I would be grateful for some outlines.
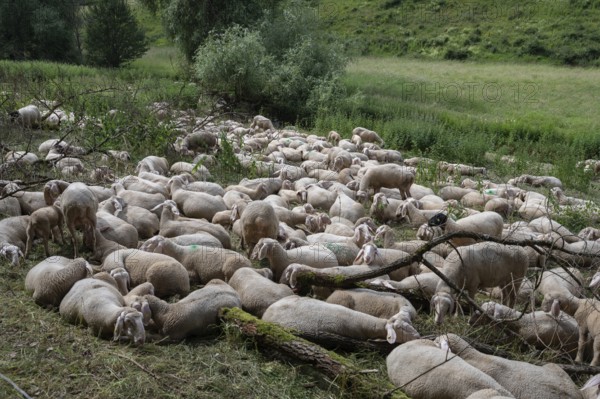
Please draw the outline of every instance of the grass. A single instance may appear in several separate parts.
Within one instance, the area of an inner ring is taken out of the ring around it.
[[[407,55],[433,59],[468,59],[494,61],[523,61],[575,65],[598,65],[600,58],[599,36],[596,27],[600,19],[600,2],[591,0],[557,1],[537,1],[525,2],[514,0],[499,2],[476,0],[467,2],[456,0],[373,0],[368,2],[357,0],[323,0],[319,3],[318,11],[330,31],[336,33],[347,42],[348,48],[359,55],[385,55],[400,56]]]

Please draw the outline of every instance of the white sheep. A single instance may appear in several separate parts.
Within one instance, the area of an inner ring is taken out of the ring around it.
[[[106,211],[107,207],[103,205],[96,214],[96,222],[97,230],[107,239],[119,243],[119,244],[129,248],[137,248],[139,236],[137,229],[132,225],[126,221],[115,216],[111,212]]]
[[[369,167],[364,174],[360,181],[359,190],[356,197],[363,201],[367,199],[369,189],[372,188],[376,194],[382,187],[399,189],[402,200],[411,197],[410,188],[415,179],[415,172],[414,168],[401,166],[394,164],[386,164]]]
[[[412,304],[405,298],[399,294],[388,292],[381,292],[368,289],[338,289],[329,296],[326,301],[328,303],[337,304],[367,314],[384,319],[388,319],[401,312],[406,321],[411,322],[416,316],[416,311]]]
[[[432,217],[428,222],[428,226],[433,227],[441,227],[444,233],[448,233],[460,231],[465,231],[500,239],[502,235],[503,227],[504,226],[502,217],[498,214],[494,212],[482,212],[455,221],[444,213],[440,213]],[[450,242],[457,246],[468,245],[477,241],[475,239],[467,238],[453,238]],[[426,232],[425,237],[428,241],[435,237],[435,230],[430,230]]]
[[[89,264],[82,258],[78,258],[74,260],[59,256],[47,258],[30,269],[25,278],[25,288],[28,292],[32,292],[33,298],[36,303],[41,306],[58,307],[64,297],[75,283],[80,280],[91,276],[92,270]]]
[[[28,128],[36,128],[40,126],[41,122],[41,115],[40,111],[38,107],[34,105],[27,105],[27,106],[20,108],[16,111],[10,113],[10,117],[13,122],[17,123],[23,127]]]
[[[540,366],[520,361],[510,360],[496,356],[484,354],[476,350],[460,337],[454,334],[446,334],[435,339],[437,344],[447,346],[451,352],[450,357],[455,354],[474,367],[480,370],[494,379],[517,398],[528,399],[547,399],[582,398],[581,393],[566,372],[556,364],[550,363]]]
[[[64,216],[58,202],[56,204],[39,209],[31,214],[27,228],[27,240],[25,253],[24,257],[27,258],[31,251],[34,239],[40,237],[43,241],[44,249],[46,257],[49,257],[48,241],[51,235],[55,241],[61,244],[63,243],[63,238],[62,227],[64,223]]]
[[[154,173],[165,176],[169,173],[169,164],[166,158],[162,157],[154,156],[148,156],[138,162],[135,172],[139,174],[143,172],[149,172]]]
[[[541,306],[543,310],[549,312],[552,305],[555,299],[562,300],[566,303],[566,299],[571,297],[580,298],[583,296],[583,277],[581,273],[577,268],[571,267],[565,270],[561,267],[543,271],[535,280],[536,291],[542,295],[544,299]],[[571,315],[575,314],[575,310],[567,307],[565,311]]]
[[[143,324],[143,314],[139,311],[126,305],[123,297],[115,287],[108,283],[97,279],[88,278],[75,282],[60,304],[59,313],[66,321],[72,324],[82,324],[91,328],[94,334],[104,337],[112,336],[115,341],[124,336],[137,345],[143,344],[145,340],[145,330]]]
[[[127,204],[121,197],[113,196],[102,203],[99,204],[100,208],[108,212],[122,220],[134,226],[138,233],[139,238],[145,239],[156,235],[160,229],[159,218],[152,212],[144,208]]]
[[[229,209],[221,197],[211,195],[200,192],[189,191],[184,188],[185,183],[180,177],[175,176],[171,178],[168,188],[171,194],[171,198],[182,211],[184,215],[193,218],[212,220],[215,213]]]
[[[356,257],[353,264],[358,265],[368,265],[374,267],[383,267],[403,258],[407,258],[408,254],[404,251],[393,249],[378,248],[373,242],[366,242],[362,247]],[[400,281],[410,275],[417,274],[419,273],[419,269],[418,264],[415,262],[410,265],[398,269],[389,273],[390,279]]]
[[[258,131],[260,130],[265,131],[270,130],[274,132],[275,128],[271,120],[261,115],[256,115],[253,119],[251,124],[249,128],[255,130],[253,131]]]
[[[352,132],[352,136],[357,136],[360,138],[360,142],[376,143],[380,145],[384,145],[384,142],[379,135],[375,132],[371,130],[367,129],[363,127],[355,127]]]
[[[256,244],[262,238],[267,238],[276,239],[278,234],[279,222],[274,209],[269,203],[260,200],[250,202],[246,207],[240,217],[240,221],[242,233],[241,248],[243,249],[247,248],[248,254],[251,254]]]
[[[160,213],[157,208],[161,204],[167,199],[162,193],[149,193],[140,191],[125,189],[121,183],[113,183],[111,186],[112,190],[112,194],[122,198],[128,205],[138,206],[156,213],[157,217],[160,217]]]
[[[398,206],[395,212],[396,218],[399,222],[407,221],[411,226],[416,227],[428,222],[431,218],[438,214],[439,214],[439,210],[421,210],[416,207],[412,201],[405,201]]]
[[[339,305],[327,303],[316,299],[293,295],[282,298],[269,306],[263,315],[262,320],[270,322],[308,334],[314,337],[318,337],[323,333],[328,333],[360,340],[377,339],[387,339],[388,343],[400,343],[419,338],[419,333],[406,321],[393,317],[387,320],[349,309]]]
[[[354,223],[360,218],[364,217],[366,214],[364,207],[359,203],[355,201],[350,197],[342,190],[337,190],[337,197],[335,201],[329,210],[329,215],[332,217],[339,216],[347,219]]]
[[[286,250],[275,239],[266,238],[262,238],[256,245],[251,255],[250,259],[254,259],[261,260],[267,258],[269,259],[270,267],[273,272],[275,281],[279,281],[283,274],[283,272],[287,266],[293,263],[301,263],[318,268],[322,268],[338,266],[337,259],[335,253],[322,245],[312,245]]]
[[[242,307],[240,299],[236,291],[223,281],[215,279],[208,282],[203,288],[193,291],[184,298],[175,303],[168,303],[152,295],[146,295],[145,298],[148,302],[153,320],[156,327],[161,335],[175,341],[184,339],[189,336],[203,336],[214,332],[218,321],[218,313],[223,308]]]
[[[550,348],[559,351],[563,351],[574,358],[577,352],[579,331],[577,321],[571,316],[563,312],[559,312],[558,316],[542,311],[538,311],[524,314],[506,306],[493,302],[486,302],[480,306],[484,312],[494,319],[491,319],[483,315],[478,311],[474,312],[469,320],[469,324],[474,325],[494,324],[494,320],[500,321],[510,329],[518,334],[528,343],[535,346],[540,349]]]
[[[140,248],[141,250],[170,256],[180,262],[188,272],[191,279],[195,282],[205,283],[213,279],[217,279],[228,281],[238,268],[245,267],[250,267],[251,263],[248,258],[234,251],[212,246],[190,245],[189,246],[179,245],[161,236],[155,236],[145,242]]]
[[[527,254],[522,247],[514,246],[508,246],[491,242],[484,242],[461,247],[449,254],[444,263],[443,274],[457,287],[466,291],[470,297],[474,298],[478,288],[491,287],[501,287],[503,294],[503,303],[509,306],[513,306],[516,299],[516,293],[528,267],[528,261]],[[441,324],[447,312],[454,307],[455,301],[450,288],[445,281],[439,281],[436,292],[432,299],[432,306],[434,310],[436,323]]]
[[[240,297],[242,309],[260,318],[271,304],[284,297],[293,295],[294,294],[291,288],[284,284],[274,282],[260,274],[259,270],[249,267],[244,267],[235,271],[235,272],[228,282],[230,286],[234,288]]]
[[[175,295],[185,296],[189,293],[190,287],[190,283],[188,273],[184,266],[172,257],[166,255],[141,251],[137,249],[127,249],[113,252],[106,257],[102,264],[102,271],[110,272],[112,270],[120,267],[125,269],[129,273],[132,288],[147,281],[153,284],[157,296],[164,297]]]
[[[96,214],[98,207],[98,199],[85,183],[76,182],[71,184],[63,191],[60,203],[67,227],[71,235],[71,241],[73,246],[74,258],[76,258],[78,253],[78,246],[75,234],[75,229],[79,227],[83,228],[86,246],[88,246],[95,252],[95,245],[96,223],[97,221]]]
[[[449,399],[463,399],[476,392],[485,389],[493,389],[509,397],[513,396],[494,379],[448,351],[441,348],[432,341],[424,339],[417,339],[398,346],[386,357],[387,373],[389,378],[394,385],[403,389],[411,398],[418,399],[442,398]]]

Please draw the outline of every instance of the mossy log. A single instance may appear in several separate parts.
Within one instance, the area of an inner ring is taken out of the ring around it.
[[[260,320],[238,308],[227,308],[221,310],[220,315],[221,320],[234,326],[244,337],[252,339],[260,349],[267,351],[274,351],[284,357],[312,365],[321,372],[338,383],[345,397],[352,398],[394,398],[401,399],[410,397],[396,389],[391,382],[387,382],[387,375],[365,373],[350,360],[301,337],[289,330],[271,323]],[[325,338],[331,340],[333,336]]]

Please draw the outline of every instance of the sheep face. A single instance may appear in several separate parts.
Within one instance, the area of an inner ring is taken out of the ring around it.
[[[145,341],[145,331],[143,323],[143,315],[141,312],[134,309],[122,311],[115,324],[114,335],[114,341],[119,340],[120,336],[124,336],[132,340],[135,345],[142,345]]]
[[[368,243],[363,245],[362,249],[359,252],[353,263],[355,264],[359,264],[363,262],[368,265],[372,263],[375,259],[378,254],[377,248],[373,243]]]
[[[431,308],[434,313],[435,321],[438,325],[443,323],[445,315],[450,314],[454,311],[455,301],[449,293],[440,292],[435,294],[432,298],[431,303]]]
[[[392,344],[395,343],[402,343],[407,342],[411,340],[420,339],[420,334],[414,328],[410,323],[403,319],[399,315],[395,315],[386,323],[387,339],[388,343]]]
[[[20,257],[24,257],[24,255],[20,249],[16,245],[6,244],[0,250],[0,255],[5,257],[10,260],[13,266],[20,266]]]

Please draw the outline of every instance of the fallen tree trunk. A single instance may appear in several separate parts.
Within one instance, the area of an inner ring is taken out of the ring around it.
[[[394,387],[387,379],[387,375],[382,375],[381,371],[374,375],[371,370],[365,371],[354,365],[352,361],[298,336],[286,329],[271,323],[265,322],[237,308],[221,309],[220,316],[221,320],[234,326],[243,336],[252,340],[263,350],[272,351],[284,357],[312,365],[325,375],[339,384],[340,391],[348,398],[382,398],[387,397],[400,399],[409,397]],[[332,339],[329,335],[326,339]]]

